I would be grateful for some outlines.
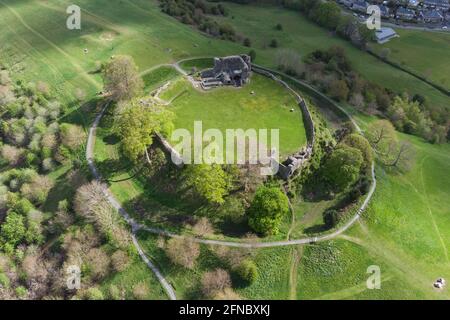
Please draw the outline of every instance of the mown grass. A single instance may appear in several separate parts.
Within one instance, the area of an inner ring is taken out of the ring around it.
[[[250,83],[241,88],[227,87],[217,88],[204,93],[195,89],[185,80],[176,81],[161,97],[166,100],[176,99],[171,103],[170,109],[175,113],[175,128],[185,128],[193,135],[194,121],[202,121],[203,132],[210,128],[218,129],[225,138],[227,129],[256,129],[267,129],[268,135],[267,143],[270,148],[270,129],[279,129],[279,148],[280,158],[284,159],[288,155],[297,151],[306,144],[306,134],[303,123],[301,111],[293,95],[280,85],[272,80],[253,73]]]

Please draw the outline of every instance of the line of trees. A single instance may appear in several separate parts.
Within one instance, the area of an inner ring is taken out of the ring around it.
[[[241,40],[232,26],[226,23],[220,23],[209,17],[207,15],[223,16],[227,15],[225,8],[222,4],[212,4],[202,0],[160,0],[161,11],[176,18],[185,24],[192,25],[200,30],[213,36],[228,40],[234,41]],[[248,42],[246,46],[250,46]]]

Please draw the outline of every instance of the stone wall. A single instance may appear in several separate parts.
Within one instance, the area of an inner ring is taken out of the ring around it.
[[[289,156],[286,160],[281,163],[278,163],[278,174],[282,179],[287,180],[295,171],[303,166],[310,158],[312,154],[315,138],[315,129],[311,114],[306,103],[303,98],[284,81],[276,76],[272,70],[259,66],[253,64],[253,71],[264,76],[268,77],[284,86],[288,90],[295,96],[298,105],[302,111],[303,123],[305,127],[307,138],[307,145],[295,153]]]

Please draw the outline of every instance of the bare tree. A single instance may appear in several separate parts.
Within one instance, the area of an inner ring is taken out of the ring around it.
[[[204,274],[201,281],[202,287],[202,291],[205,296],[209,298],[213,297],[219,293],[224,291],[226,289],[231,287],[231,279],[229,273],[223,269],[219,268],[211,272],[208,272]]]
[[[393,141],[395,141],[395,129],[391,122],[387,120],[378,120],[371,123],[368,127],[366,131],[366,135],[373,148],[382,153],[382,150],[378,150],[383,146],[388,146]]]
[[[143,82],[138,73],[137,67],[132,57],[128,56],[116,56],[105,66],[103,75],[105,86],[105,90],[111,94],[111,98],[116,101],[127,100],[139,95],[142,91],[143,87]]]
[[[195,266],[196,261],[200,253],[200,248],[199,244],[189,239],[179,238],[174,238],[167,241],[166,250],[167,255],[174,264],[180,265],[186,268],[191,269]]]
[[[393,167],[404,170],[410,170],[415,160],[415,150],[413,146],[410,142],[406,141],[402,141],[398,143],[391,143],[390,150],[387,155],[384,164],[389,167]]]
[[[214,232],[214,229],[208,218],[204,217],[201,217],[195,224],[193,227],[193,232],[197,235],[201,237],[211,234]]]

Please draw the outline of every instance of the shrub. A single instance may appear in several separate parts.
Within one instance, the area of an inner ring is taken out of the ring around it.
[[[25,298],[28,294],[28,290],[24,287],[22,286],[20,286],[15,289],[15,294],[16,292],[17,297],[21,298]]]
[[[243,42],[243,45],[247,47],[250,47],[251,45],[251,40],[249,38],[245,38]]]
[[[236,272],[239,277],[247,284],[251,284],[255,282],[257,280],[258,276],[258,269],[256,265],[253,261],[249,260],[245,260],[236,268]]]
[[[269,46],[273,48],[277,48],[278,46],[278,41],[276,39],[272,39],[269,44]]]

